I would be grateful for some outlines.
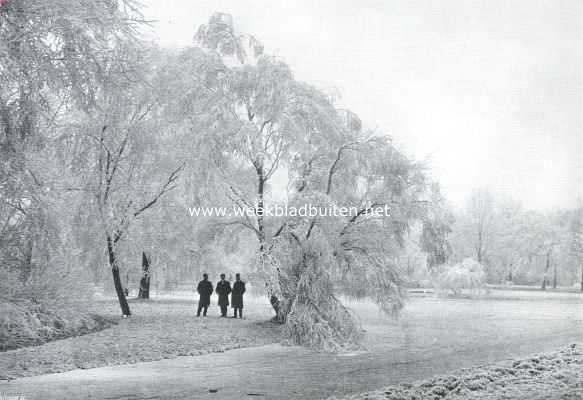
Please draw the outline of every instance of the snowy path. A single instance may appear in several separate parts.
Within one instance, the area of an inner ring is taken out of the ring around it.
[[[561,300],[456,300],[414,299],[398,321],[383,320],[362,304],[354,307],[361,314],[368,332],[366,341],[367,351],[341,355],[319,354],[302,348],[269,345],[198,356],[120,366],[81,370],[22,379],[0,384],[0,395],[22,395],[27,399],[235,399],[247,398],[290,399],[318,398],[375,389],[388,384],[409,381],[446,373],[451,370],[555,349],[570,343],[583,342],[583,301],[579,296]]]

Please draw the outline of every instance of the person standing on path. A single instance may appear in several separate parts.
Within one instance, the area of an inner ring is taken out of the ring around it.
[[[231,298],[231,303],[234,310],[234,314],[233,318],[237,318],[237,311],[239,312],[239,316],[242,320],[243,300],[243,295],[245,292],[245,284],[240,278],[240,274],[236,272],[235,278],[235,282],[233,286]]]
[[[203,316],[206,316],[208,307],[210,304],[210,297],[213,291],[213,287],[212,283],[208,279],[208,274],[204,272],[203,276],[203,280],[199,282],[197,287],[197,291],[199,295],[199,300],[198,304],[197,317],[200,317],[201,311],[203,311]]]
[[[228,295],[231,293],[231,287],[229,282],[225,280],[225,273],[220,274],[220,281],[218,282],[215,290],[219,297],[218,300],[218,304],[221,310],[221,316],[226,318],[227,314],[227,309],[229,305]]]

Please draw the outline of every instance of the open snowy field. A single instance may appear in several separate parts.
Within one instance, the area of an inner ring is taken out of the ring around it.
[[[147,304],[134,303],[135,315],[102,332],[0,354],[1,369],[17,376],[50,372],[56,366],[61,370],[131,363],[127,366],[108,367],[15,380],[2,384],[0,392],[25,394],[27,398],[127,398],[143,391],[161,398],[207,398],[235,399],[250,394],[262,394],[264,398],[295,399],[350,395],[445,374],[457,370],[554,351],[574,343],[583,343],[583,298],[578,294],[548,293],[540,298],[527,293],[514,299],[505,298],[504,293],[494,292],[489,299],[444,299],[431,296],[412,297],[398,319],[386,318],[379,314],[373,304],[366,302],[352,302],[351,307],[358,314],[366,333],[362,350],[343,354],[325,354],[298,347],[265,344],[279,341],[277,327],[265,321],[270,317],[268,305],[259,299],[250,303],[246,310],[249,318],[243,321],[222,320],[214,316],[203,320],[193,318],[194,301],[186,299],[160,299]],[[235,324],[241,328],[228,335],[220,334]],[[260,346],[255,348],[226,351],[231,347]],[[163,359],[167,360],[145,363],[139,361]],[[190,358],[173,356],[202,354]],[[521,385],[529,386],[528,379],[522,379]],[[222,354],[203,354],[214,351]],[[74,364],[84,359],[85,364]]]

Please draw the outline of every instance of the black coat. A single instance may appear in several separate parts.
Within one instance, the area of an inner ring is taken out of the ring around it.
[[[233,286],[231,298],[232,307],[235,308],[243,308],[243,295],[245,292],[245,283],[242,281],[236,281]]]
[[[211,282],[207,280],[204,280],[200,281],[197,287],[197,291],[200,295],[199,300],[199,304],[206,306],[210,305],[210,297],[213,291],[213,286]]]
[[[218,282],[215,290],[218,295],[218,305],[221,306],[221,305],[228,306],[229,304],[228,296],[231,292],[231,287],[229,282],[225,280],[226,281],[220,281]]]

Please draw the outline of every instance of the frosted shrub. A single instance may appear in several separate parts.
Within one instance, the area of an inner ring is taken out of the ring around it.
[[[461,295],[465,289],[473,293],[478,294],[482,292],[486,293],[486,276],[483,265],[470,258],[466,258],[460,263],[449,266],[447,265],[439,272],[434,281],[434,285],[437,291],[442,295],[446,296],[450,295],[457,296]]]
[[[18,278],[18,274],[3,268],[0,269],[0,351],[8,350],[26,346],[41,344],[51,340],[96,330],[109,325],[108,321],[94,315],[88,310],[88,287],[77,270],[69,270],[64,262],[56,263],[49,269],[35,271],[27,281],[23,282]]]

